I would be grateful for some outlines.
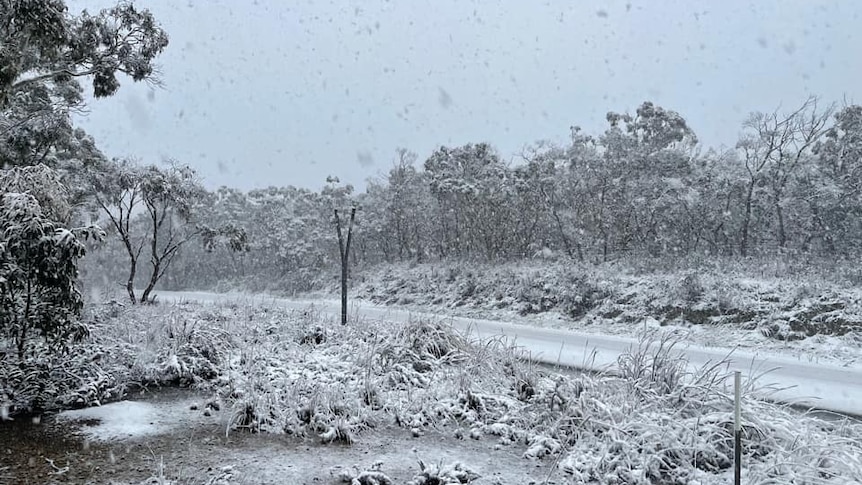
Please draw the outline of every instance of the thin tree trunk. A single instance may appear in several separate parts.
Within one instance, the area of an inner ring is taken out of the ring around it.
[[[347,258],[344,256],[342,256],[341,261],[341,322],[344,326],[347,322],[347,308],[348,304],[347,299],[347,290],[348,268]]]
[[[575,259],[576,255],[572,248],[572,244],[568,236],[565,232],[564,225],[555,207],[552,207],[551,212],[556,224],[566,252],[570,259]],[[583,255],[579,244],[578,243],[577,252],[577,260],[583,263]]]
[[[153,263],[153,268],[151,276],[146,288],[142,294],[140,302],[143,303],[149,303],[150,295],[154,288],[158,280],[160,273],[160,261],[156,261],[158,262]]]
[[[131,301],[133,305],[137,303],[136,296],[134,290],[134,282],[136,274],[137,258],[130,258],[130,264],[129,277],[126,284],[126,288]]]
[[[347,238],[345,243],[341,226],[341,221],[337,209],[334,210],[335,218],[341,261],[341,321],[342,325],[346,325],[347,321],[347,283],[349,271],[349,254],[352,236],[352,229],[355,217],[356,208],[352,207],[348,228]]]
[[[780,203],[780,200],[777,196],[775,199],[775,208],[778,225],[778,239],[779,247],[783,249],[786,245],[787,240],[785,228],[785,224],[783,210]]]
[[[745,208],[745,217],[744,215],[740,247],[740,253],[742,257],[747,257],[748,253],[749,225],[750,227],[751,211],[753,193],[755,182],[752,178],[749,184],[746,197]]]

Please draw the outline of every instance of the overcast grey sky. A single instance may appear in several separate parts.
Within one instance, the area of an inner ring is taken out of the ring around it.
[[[116,97],[91,102],[89,115],[80,121],[109,156],[136,156],[149,163],[169,156],[196,167],[209,186],[227,185],[246,189],[271,185],[293,185],[319,189],[330,174],[361,187],[367,177],[385,173],[391,167],[396,147],[412,149],[424,160],[436,146],[488,141],[508,160],[525,145],[543,138],[565,142],[570,125],[579,125],[592,134],[604,130],[606,111],[632,111],[646,99],[683,114],[705,145],[734,144],[742,121],[750,111],[797,105],[809,94],[821,95],[825,101],[862,101],[862,1],[750,1],[533,1],[395,0],[339,1],[139,0],[134,3],[151,10],[170,34],[171,44],[160,59],[164,90],[126,81]],[[115,3],[110,0],[69,0],[70,11],[95,10]]]

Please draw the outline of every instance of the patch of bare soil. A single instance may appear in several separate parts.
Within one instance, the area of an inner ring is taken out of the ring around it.
[[[389,424],[364,432],[353,445],[322,445],[315,439],[301,439],[285,435],[257,434],[236,431],[226,434],[226,410],[222,409],[204,420],[195,417],[172,420],[176,423],[169,432],[106,441],[94,441],[87,438],[87,427],[100,425],[97,420],[69,421],[46,418],[37,423],[24,419],[11,422],[0,422],[0,484],[127,484],[156,483],[187,484],[227,485],[238,484],[302,484],[315,485],[343,483],[338,479],[339,472],[357,466],[360,471],[371,469],[375,462],[382,462],[379,469],[397,484],[406,483],[420,472],[419,460],[429,465],[461,463],[480,476],[470,483],[479,485],[545,483],[552,463],[524,459],[518,447],[500,447],[490,437],[480,441],[456,438],[454,428],[444,428],[431,431],[416,439],[408,430]],[[172,391],[147,399],[167,413],[191,413],[188,404],[199,396]],[[561,483],[560,476],[546,483]]]

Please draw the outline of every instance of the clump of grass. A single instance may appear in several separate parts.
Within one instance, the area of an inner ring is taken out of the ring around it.
[[[463,484],[469,483],[481,477],[481,476],[460,462],[456,462],[445,465],[441,463],[437,464],[427,464],[421,460],[419,461],[420,473],[414,476],[408,483],[408,485],[440,485]]]
[[[337,479],[343,483],[348,483],[351,485],[393,485],[395,482],[382,472],[382,461],[377,461],[365,470],[355,465],[342,470],[337,473]]]
[[[645,397],[652,395],[664,396],[680,387],[687,372],[688,363],[682,352],[676,352],[674,348],[677,342],[669,334],[665,333],[657,337],[656,333],[648,333],[640,339],[638,348],[622,354],[617,361],[616,372],[622,380],[630,385],[632,391],[641,394]]]
[[[401,331],[395,340],[414,353],[417,358],[422,360],[435,359],[455,359],[467,349],[466,340],[456,332],[451,326],[439,321],[431,321],[423,319],[412,319]]]
[[[325,443],[353,443],[362,431],[375,426],[374,414],[382,413],[379,392],[374,379],[357,372],[365,349],[374,344],[372,332],[350,327],[332,326],[316,312],[291,312],[271,308],[264,318],[251,312],[250,318],[236,322],[234,332],[244,338],[226,361],[222,377],[217,382],[217,391],[233,404],[227,430],[246,430],[254,432],[282,432],[301,437],[316,437]],[[355,351],[342,345],[344,341],[358,342]],[[315,335],[327,335],[316,339]]]

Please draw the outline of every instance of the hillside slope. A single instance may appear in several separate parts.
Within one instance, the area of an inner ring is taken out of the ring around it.
[[[610,267],[554,264],[487,265],[443,263],[439,264],[381,266],[356,273],[352,293],[354,297],[380,304],[439,311],[447,314],[497,319],[540,326],[606,334],[635,336],[647,329],[661,328],[699,345],[767,351],[811,361],[824,361],[849,365],[861,362],[859,349],[862,345],[862,291],[851,286],[797,277],[759,278],[715,271],[657,272],[642,274]]]

